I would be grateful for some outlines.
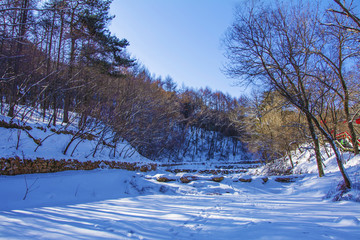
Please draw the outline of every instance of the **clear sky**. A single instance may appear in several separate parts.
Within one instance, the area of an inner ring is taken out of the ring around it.
[[[221,40],[226,30],[233,23],[233,11],[239,0],[118,0],[114,0],[111,6],[110,13],[116,16],[110,27],[111,32],[120,38],[125,38],[131,43],[127,50],[144,65],[148,68],[151,73],[164,77],[171,76],[180,88],[183,84],[188,87],[199,88],[209,87],[213,90],[219,90],[238,98],[245,90],[234,86],[234,80],[226,77],[220,70],[225,63],[224,50],[221,46]]]

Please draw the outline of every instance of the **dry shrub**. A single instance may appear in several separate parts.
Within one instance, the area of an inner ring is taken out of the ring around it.
[[[146,172],[150,171],[150,167],[146,165],[142,165],[140,168],[141,173],[142,172]]]
[[[156,171],[157,167],[157,165],[155,164],[150,164],[148,165],[143,165],[140,167],[140,171],[143,172]]]
[[[275,178],[276,183],[277,182],[286,183],[295,182],[295,178],[293,177],[279,177]]]
[[[160,182],[165,182],[176,181],[173,179],[171,179],[164,176],[160,177],[157,177],[157,181]]]
[[[187,177],[181,177],[180,180],[182,183],[189,183],[192,181]]]
[[[351,201],[360,202],[360,193],[359,195],[360,185],[357,183],[353,183],[352,185],[352,189],[348,189],[344,181],[341,181],[336,188],[336,190],[328,193],[327,198],[331,198],[332,196],[332,201]]]
[[[263,184],[264,184],[268,182],[269,178],[268,177],[264,177],[262,178]]]
[[[47,131],[47,129],[41,126],[36,126],[36,128],[45,132]]]
[[[15,123],[11,122],[9,123],[3,120],[1,120],[0,123],[0,127],[3,127],[8,129],[12,128],[24,130],[28,130],[28,131],[32,130],[32,127],[30,126],[21,126]]]
[[[215,182],[220,182],[224,180],[224,177],[222,176],[220,177],[213,177],[211,180]]]
[[[222,174],[226,175],[228,174],[245,173],[249,170],[243,169],[237,169],[235,170],[199,170],[198,172],[201,174],[214,174],[212,175]]]
[[[50,131],[51,131],[59,135],[60,134],[71,135],[75,136],[73,135],[79,134],[79,138],[86,140],[92,141],[93,140],[97,137],[96,136],[90,133],[78,133],[75,131],[65,129],[61,130],[57,130],[53,128],[51,128]]]
[[[292,169],[289,163],[289,161],[283,158],[270,162],[265,165],[262,175],[263,174],[269,176],[284,175],[288,175],[292,174]]]
[[[190,173],[195,172],[198,170],[190,169],[166,169],[165,171],[173,173]]]
[[[252,182],[252,179],[250,178],[240,178],[239,181],[242,182]]]
[[[157,164],[153,164],[155,163],[151,164],[150,165],[151,171],[156,171],[157,169]]]

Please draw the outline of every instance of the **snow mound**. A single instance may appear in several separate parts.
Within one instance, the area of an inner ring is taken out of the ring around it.
[[[347,226],[358,226],[360,225],[360,221],[354,216],[340,216],[342,217],[338,217],[334,222],[336,223],[340,226],[346,227]]]

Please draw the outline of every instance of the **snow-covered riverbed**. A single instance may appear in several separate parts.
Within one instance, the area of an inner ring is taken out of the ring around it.
[[[352,201],[334,202],[324,198],[330,188],[334,188],[341,178],[336,172],[320,179],[314,174],[305,176],[292,183],[279,183],[270,178],[265,184],[260,177],[254,177],[251,183],[234,182],[235,178],[228,176],[221,184],[204,179],[197,180],[187,184],[177,181],[169,183],[158,183],[154,177],[155,172],[143,174],[118,170],[94,170],[92,171],[71,171],[48,174],[38,174],[0,177],[1,198],[0,203],[0,239],[7,239],[207,239],[360,239],[360,208],[358,203]],[[29,189],[25,200],[26,187],[25,178]]]

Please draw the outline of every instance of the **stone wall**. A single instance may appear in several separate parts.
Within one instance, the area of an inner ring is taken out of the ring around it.
[[[124,162],[114,161],[91,161],[81,162],[74,159],[70,159],[66,160],[64,159],[60,160],[37,158],[35,160],[27,159],[22,159],[19,157],[12,158],[0,158],[0,175],[17,175],[22,174],[43,173],[47,173],[64,171],[71,170],[91,170],[101,168],[118,169],[122,169],[130,171],[143,171],[141,172],[153,171],[157,169],[157,164],[145,164]]]

